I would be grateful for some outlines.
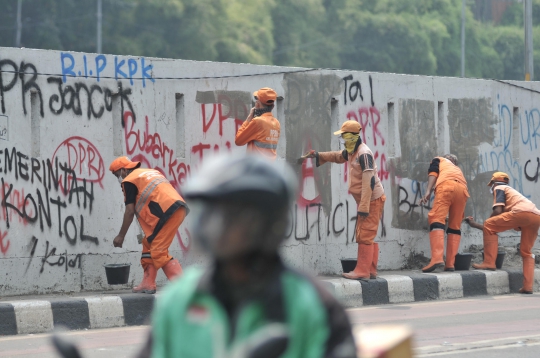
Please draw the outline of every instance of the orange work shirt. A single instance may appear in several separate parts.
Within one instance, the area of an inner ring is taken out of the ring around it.
[[[494,188],[494,198],[493,207],[500,206],[504,206],[503,212],[511,212],[515,213],[524,212],[530,212],[540,216],[540,210],[537,209],[534,203],[529,200],[516,190],[508,185],[499,185]]]
[[[428,171],[428,176],[435,176],[437,179],[435,186],[436,187],[440,184],[448,180],[456,181],[463,185],[467,188],[467,183],[461,170],[461,169],[449,160],[445,158],[441,157],[435,157],[432,161]]]
[[[275,160],[277,156],[276,150],[280,134],[280,124],[278,120],[272,116],[272,112],[267,112],[258,117],[253,118],[251,121],[245,121],[236,133],[235,142],[236,145],[241,146],[247,144],[247,151],[254,153],[261,154],[271,159]]]

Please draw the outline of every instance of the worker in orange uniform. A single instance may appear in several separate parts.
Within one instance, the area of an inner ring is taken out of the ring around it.
[[[518,292],[525,294],[533,294],[533,289],[535,262],[535,256],[531,251],[539,232],[540,224],[540,212],[533,202],[529,200],[516,190],[509,186],[509,177],[506,173],[500,172],[495,172],[488,184],[493,195],[493,210],[491,216],[485,221],[483,225],[476,223],[472,217],[467,217],[466,221],[471,227],[483,230],[484,256],[484,262],[481,264],[473,264],[473,268],[495,271],[496,267],[495,263],[498,252],[498,233],[513,229],[521,232],[521,237],[520,250],[523,262],[523,286]]]
[[[251,110],[247,118],[238,130],[236,134],[235,141],[236,145],[241,146],[247,144],[247,148],[249,152],[260,154],[275,160],[277,156],[276,150],[280,134],[280,124],[278,120],[272,116],[272,112],[277,96],[276,92],[272,88],[264,87],[253,93],[255,101],[255,105]]]
[[[360,138],[361,125],[353,120],[347,120],[334,135],[340,136],[340,141],[346,148],[342,151],[321,152],[311,151],[305,158],[315,158],[317,167],[329,162],[342,164],[348,162],[349,191],[357,202],[357,221],[355,233],[355,239],[358,244],[357,263],[355,269],[348,273],[343,273],[344,278],[365,280],[377,278],[377,267],[379,251],[379,245],[374,240],[377,234],[379,224],[383,211],[386,198],[383,187],[378,176],[378,170],[371,150]]]
[[[140,168],[141,162],[133,162],[125,156],[114,159],[109,169],[118,179],[121,184],[124,193],[125,211],[122,225],[119,233],[113,241],[114,247],[122,247],[125,236],[135,215],[145,235],[142,241],[143,245],[141,263],[144,270],[144,275],[141,284],[133,288],[132,292],[152,294],[156,292],[156,282],[157,270],[162,269],[170,281],[182,273],[182,267],[178,261],[169,255],[168,249],[179,227],[188,213],[188,209],[183,199],[164,176],[159,171],[152,169]]]
[[[435,189],[435,197],[433,205],[428,215],[428,220],[430,231],[431,260],[429,264],[421,270],[425,273],[442,271],[443,266],[445,271],[454,271],[455,257],[458,251],[461,237],[461,223],[463,219],[467,200],[470,197],[467,188],[467,183],[460,168],[458,166],[458,160],[456,156],[452,154],[448,154],[441,157],[435,157],[431,162],[428,172],[428,184],[425,195],[420,199],[420,204],[425,204],[430,201],[432,189]],[[446,264],[443,259],[444,245],[444,233],[446,218],[448,218],[446,257]]]

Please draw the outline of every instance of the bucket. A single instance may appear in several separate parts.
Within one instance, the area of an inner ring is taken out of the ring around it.
[[[504,251],[499,251],[497,255],[496,263],[496,267],[497,269],[501,269],[503,265],[504,260],[506,252]]]
[[[501,269],[503,265],[504,260],[506,252],[504,251],[498,251],[498,252],[495,264],[497,269]],[[484,259],[484,254],[482,251],[482,259]]]
[[[343,272],[346,273],[354,270],[356,266],[357,262],[357,259],[353,258],[350,258],[346,259],[341,259],[341,263]]]
[[[126,264],[110,264],[104,265],[108,284],[112,285],[121,284],[126,284],[128,283],[130,268],[130,264],[124,263]]]
[[[455,257],[455,262],[454,266],[455,270],[469,270],[473,254],[469,253],[461,253],[463,254],[458,253]]]

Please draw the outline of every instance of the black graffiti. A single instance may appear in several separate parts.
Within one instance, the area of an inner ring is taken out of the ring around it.
[[[22,100],[23,110],[25,115],[27,114],[26,99],[26,93],[30,91],[34,92],[38,95],[40,102],[40,114],[42,118],[44,116],[43,99],[40,87],[36,82],[38,74],[36,67],[31,63],[25,63],[23,60],[18,67],[14,61],[7,59],[0,61],[0,98],[2,113],[5,113],[5,93],[10,91],[15,85],[19,78],[21,82]],[[3,75],[7,73],[12,73],[12,77],[5,85],[4,83],[5,79]],[[3,71],[3,67],[11,67],[11,69]],[[28,79],[26,76],[32,76]]]
[[[43,273],[45,265],[63,267],[65,268],[65,272],[68,272],[68,268],[81,268],[81,262],[82,254],[77,254],[73,259],[69,259],[68,254],[66,249],[64,253],[58,255],[58,259],[56,261],[52,261],[56,256],[56,248],[53,246],[49,252],[49,241],[46,241],[45,255],[41,259],[42,264],[41,266],[40,273]],[[38,241],[37,237],[33,237],[33,248],[31,254],[31,259],[33,258]]]
[[[398,196],[398,211],[403,211],[407,214],[411,214],[417,207],[421,206],[417,204],[422,196],[421,197],[421,192],[420,183],[416,181],[416,192],[413,199],[409,201],[409,194],[407,190],[403,187],[399,185],[398,186],[399,191]],[[428,205],[422,206],[428,210],[432,208]],[[403,199],[402,198],[402,193],[404,194]]]
[[[105,111],[111,112],[113,108],[113,97],[118,95],[120,99],[121,113],[124,113],[125,104],[133,114],[133,120],[136,120],[135,112],[129,96],[133,93],[130,88],[123,88],[122,82],[117,81],[117,92],[113,93],[109,88],[103,88],[96,84],[89,87],[84,82],[78,82],[73,85],[65,85],[60,77],[49,77],[47,80],[48,83],[56,84],[58,88],[58,93],[52,95],[49,99],[49,108],[52,113],[57,115],[61,114],[64,110],[72,110],[75,115],[83,115],[83,109],[81,105],[81,93],[85,94],[87,103],[86,114],[88,119],[93,118],[100,119]],[[96,97],[102,98],[102,102],[96,102]],[[124,124],[122,117],[122,126]]]
[[[121,81],[117,81],[117,88],[111,89],[97,84],[89,85],[82,82],[77,82],[72,85],[65,85],[60,77],[47,77],[47,84],[57,85],[57,93],[52,94],[49,98],[49,108],[52,113],[58,115],[65,111],[72,111],[75,115],[82,116],[84,110],[88,119],[94,118],[100,119],[106,111],[110,113],[113,109],[113,98],[117,95],[120,99],[120,108],[122,115],[126,109],[133,113],[133,121],[137,118],[130,97],[132,93],[132,88],[124,88]],[[0,60],[0,101],[2,113],[6,113],[5,102],[5,94],[14,88],[19,80],[21,84],[22,103],[24,114],[27,115],[27,92],[38,94],[40,114],[44,118],[44,108],[42,91],[37,82],[38,70],[34,64],[22,61],[19,66],[13,61],[9,59]],[[86,99],[86,109],[82,108],[81,99]],[[124,126],[123,116],[121,116],[122,126]]]
[[[352,104],[359,97],[361,101],[365,101],[362,92],[362,86],[359,80],[353,81],[354,79],[353,75],[349,75],[343,78],[344,83],[345,81],[343,97],[344,95],[344,104],[347,105],[347,98]],[[369,75],[369,83],[371,100],[371,106],[375,106],[373,95],[373,83],[371,75]],[[352,81],[349,85],[348,81]]]
[[[336,237],[345,232],[345,243],[355,242],[357,214],[355,210],[353,215],[349,217],[349,201],[337,203],[335,207],[331,211],[325,220],[322,214],[322,203],[312,203],[300,209],[297,204],[289,210],[289,214],[291,225],[286,237],[290,237],[294,235],[294,239],[298,241],[306,241],[310,239],[315,227],[317,228],[317,240],[322,241],[325,223],[326,225],[326,237],[329,237],[332,232]],[[381,237],[386,237],[386,231],[383,214],[380,221],[381,229]],[[311,208],[317,208],[317,216],[310,219],[309,213]],[[343,226],[339,226],[338,221],[344,214],[346,218],[346,224]],[[305,222],[300,228],[298,225],[298,221],[300,215]]]
[[[532,160],[529,160],[525,163],[524,168],[524,172],[525,176],[528,181],[537,183],[540,175],[540,158],[537,157],[536,159],[537,163],[537,167],[535,172],[533,169],[534,174],[533,175],[529,175],[527,169],[528,166],[531,161]]]

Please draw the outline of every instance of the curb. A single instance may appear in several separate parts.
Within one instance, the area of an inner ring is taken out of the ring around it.
[[[342,278],[325,278],[320,280],[340,301],[347,308],[363,306],[461,298],[465,297],[517,293],[523,282],[522,270],[503,270],[491,271],[475,270],[446,273],[423,274],[419,273],[380,275],[376,280],[362,281],[350,280]],[[50,332],[60,327],[72,330],[107,328],[148,324],[155,300],[155,295],[126,293],[117,295],[106,295],[83,297],[65,297],[40,300],[24,300],[0,302],[0,336],[9,335],[43,333]],[[540,269],[535,269],[535,291],[540,292]]]
[[[435,273],[415,273],[404,275],[383,275],[374,280],[364,281],[341,278],[321,279],[323,285],[332,292],[344,306],[349,308],[362,306],[401,303],[448,299],[487,295],[500,295],[518,292],[522,285],[523,279],[522,270],[508,270],[486,271],[482,270]],[[540,269],[535,269],[534,292],[540,292]]]
[[[71,330],[75,330],[118,327],[148,324],[154,303],[155,295],[143,294],[123,294],[114,295],[83,297],[66,297],[43,300],[13,301],[0,303],[0,336],[7,335],[42,333],[50,332],[55,328],[62,327]]]

